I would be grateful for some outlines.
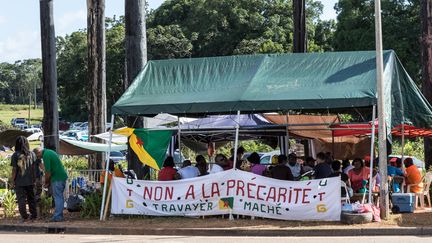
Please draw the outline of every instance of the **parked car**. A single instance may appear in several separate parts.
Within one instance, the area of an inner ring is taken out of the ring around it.
[[[260,157],[260,164],[269,165],[278,163],[277,162],[277,158],[280,154],[280,151],[276,150],[275,151],[267,152],[257,152]],[[249,157],[251,153],[249,152],[243,155],[242,159],[245,160]]]
[[[33,133],[33,134],[28,137],[27,136],[28,141],[43,141],[43,132],[41,131],[39,132]]]
[[[88,122],[84,122],[76,129],[79,130],[86,130],[87,132],[88,128]]]
[[[43,131],[39,128],[33,128],[32,127],[24,129],[25,131],[33,133],[33,134],[36,133],[42,132]]]
[[[78,139],[78,135],[77,133],[81,131],[77,130],[69,130],[64,132],[62,132],[60,137],[63,138],[76,140],[80,140]]]
[[[11,121],[11,125],[15,127],[17,127],[21,129],[23,129],[27,128],[27,126],[26,119],[24,118],[13,118]]]
[[[88,132],[86,129],[85,131],[81,131],[77,132],[77,140],[82,141],[83,141],[87,142],[89,139]]]
[[[125,161],[126,160],[126,156],[122,153],[117,151],[111,151],[110,154],[110,159],[114,161],[115,162],[121,161]]]
[[[83,122],[73,122],[70,127],[71,130],[78,130],[80,126],[81,126]]]

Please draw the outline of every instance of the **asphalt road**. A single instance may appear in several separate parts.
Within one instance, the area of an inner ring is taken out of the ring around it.
[[[179,236],[129,236],[111,235],[107,236],[99,235],[79,235],[53,234],[7,233],[0,233],[0,242],[29,243],[50,243],[71,242],[94,243],[117,242],[157,242],[180,243],[184,242],[191,243],[209,243],[213,242],[222,243],[245,242],[250,243],[273,242],[308,243],[316,242],[325,243],[345,243],[354,241],[358,242],[367,243],[377,242],[378,243],[392,243],[401,242],[405,243],[418,242],[432,242],[432,237],[400,236],[358,237],[201,237]]]

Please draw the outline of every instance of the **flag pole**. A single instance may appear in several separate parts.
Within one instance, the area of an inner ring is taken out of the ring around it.
[[[111,117],[110,129],[109,132],[108,151],[106,154],[105,174],[104,183],[103,195],[102,200],[100,214],[100,221],[104,220],[103,219],[104,209],[106,197],[107,184],[108,180],[108,175],[109,165],[110,155],[112,143],[112,133],[113,129],[114,121],[115,116],[113,114]]]
[[[381,0],[375,0],[375,26],[376,48],[376,66],[377,80],[378,102],[378,112],[379,134],[378,138],[379,150],[379,166],[381,182],[380,183],[380,210],[382,219],[389,219],[389,205],[387,171],[387,147],[386,149],[387,136],[385,120],[386,114],[384,102],[384,91],[383,68],[382,34],[381,13]]]

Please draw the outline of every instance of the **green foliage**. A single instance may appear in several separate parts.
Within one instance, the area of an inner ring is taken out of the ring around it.
[[[62,161],[66,170],[87,170],[88,168],[88,161],[86,157],[78,156],[73,156],[69,157],[64,157],[63,156]]]
[[[87,97],[88,88],[87,75],[87,36],[85,30],[79,30],[63,37],[57,37],[57,54],[59,97],[61,116],[67,120],[80,121],[87,120],[88,116]],[[112,19],[108,18],[106,21],[106,60],[107,104],[110,108],[123,92],[124,68],[125,49],[124,48],[124,23],[123,18],[118,19],[114,18]]]
[[[397,0],[382,0],[382,21],[383,41],[384,49],[394,49],[410,75],[420,84],[420,53],[419,42],[421,34],[420,13],[419,0],[409,0],[405,1]],[[338,24],[334,36],[334,40],[333,47],[337,51],[375,50],[375,44],[374,7],[374,0],[357,1],[347,0],[339,0],[336,6]]]
[[[10,189],[6,194],[3,201],[4,213],[5,218],[13,218],[15,215],[15,210],[17,206],[17,203],[16,194],[14,194]]]
[[[422,138],[417,138],[415,139],[405,139],[404,151],[404,155],[410,156],[414,156],[422,161],[424,161],[424,148],[423,143],[424,145],[424,139]],[[402,153],[402,149],[401,142],[400,140],[394,140],[392,146],[392,154],[399,155]]]
[[[240,145],[238,145],[243,147],[247,153],[258,152],[269,152],[274,150],[273,148],[268,145],[256,140],[250,140],[246,141],[240,141]],[[231,157],[231,153],[230,151],[233,147],[233,143],[228,143],[227,145],[218,149],[217,152],[223,154],[228,157],[227,158]]]
[[[52,197],[49,197],[45,195],[43,195],[38,203],[38,205],[40,209],[40,213],[39,217],[44,218],[46,218],[50,216],[51,215],[52,201]]]
[[[37,97],[39,101],[42,97],[41,82],[42,68],[41,59],[27,59],[18,61],[12,64],[8,63],[0,63],[0,102],[5,103],[28,104],[29,100],[29,94],[34,94],[34,89],[36,86]]]
[[[149,29],[147,35],[149,45],[148,47],[151,51],[149,54],[149,59],[170,59],[178,57],[191,57],[192,46],[191,41],[186,37],[181,29],[179,25],[175,25],[161,26],[159,25],[154,28]]]
[[[94,218],[99,217],[100,210],[102,202],[102,195],[97,192],[84,196],[85,200],[81,206],[80,216],[83,218]]]
[[[8,179],[8,183],[12,182],[11,181],[11,179],[12,167],[10,165],[10,159],[1,159],[0,162],[0,178]],[[4,185],[2,185],[1,188],[4,188]],[[2,182],[1,184],[3,184]]]
[[[177,48],[190,41],[192,47],[192,57],[229,55],[236,54],[271,53],[289,52],[292,48],[293,15],[292,1],[282,0],[271,1],[265,0],[223,0],[219,1],[201,0],[171,0],[165,2],[157,9],[153,11],[148,21],[148,33],[152,33],[164,27],[176,26],[177,32],[181,38],[170,38],[171,33],[160,39],[168,38],[172,41],[165,51],[176,57],[188,57],[190,44],[182,53]],[[320,51],[329,49],[319,46],[329,44],[330,37],[323,38],[324,27],[316,31],[316,25],[322,12],[323,5],[318,1],[308,0],[306,12],[307,23],[307,35],[311,49]],[[320,37],[319,44],[315,44],[315,36]],[[149,45],[153,42],[149,36]],[[162,58],[173,58],[166,56]]]

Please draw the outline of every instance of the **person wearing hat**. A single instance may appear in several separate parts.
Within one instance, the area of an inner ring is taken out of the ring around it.
[[[252,154],[247,157],[247,160],[252,164],[251,168],[251,172],[258,175],[263,175],[266,169],[266,166],[261,164],[260,163],[260,157],[257,152],[253,152]]]

